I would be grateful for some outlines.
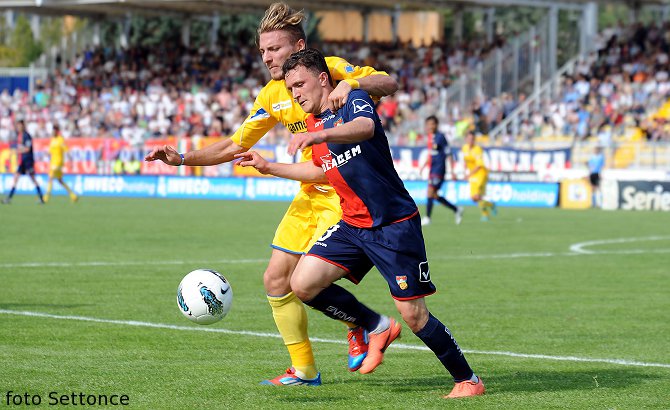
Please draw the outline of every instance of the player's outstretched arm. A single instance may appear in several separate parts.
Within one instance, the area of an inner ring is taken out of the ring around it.
[[[272,175],[283,178],[304,182],[325,183],[327,179],[322,169],[310,161],[293,164],[288,164],[269,162],[262,157],[261,155],[254,151],[250,151],[234,155],[236,159],[242,160],[237,164],[244,167],[252,166],[261,173]]]
[[[352,143],[361,142],[374,137],[375,123],[371,118],[363,117],[357,117],[354,120],[339,126],[320,131],[303,133],[294,135],[289,144],[288,153],[294,156],[296,152],[312,145],[325,142],[332,143]]]
[[[235,154],[246,151],[246,149],[234,143],[230,138],[226,138],[202,149],[185,153],[183,165],[196,166],[210,166],[232,161]],[[171,146],[166,145],[154,148],[145,158],[145,161],[151,161],[160,160],[168,165],[179,166],[181,163],[181,155]]]
[[[349,93],[355,88],[359,88],[371,95],[381,97],[390,95],[395,93],[399,88],[396,80],[388,75],[379,74],[369,75],[369,76],[356,79],[346,79],[339,82],[335,88],[331,92],[328,97],[330,111],[337,111],[346,103]]]

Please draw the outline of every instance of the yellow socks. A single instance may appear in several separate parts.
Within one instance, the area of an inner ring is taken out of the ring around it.
[[[311,344],[308,337],[307,326],[307,315],[301,301],[297,298],[292,291],[288,294],[280,297],[266,296],[272,309],[274,319],[277,327],[289,352],[293,366],[297,376],[303,379],[313,379],[317,377],[317,372]]]
[[[478,206],[480,209],[482,216],[487,218],[490,214],[490,210],[491,204],[490,202],[483,200],[478,201]]]

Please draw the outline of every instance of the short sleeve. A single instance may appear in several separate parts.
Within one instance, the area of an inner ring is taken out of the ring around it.
[[[231,137],[232,141],[236,144],[245,148],[250,148],[254,145],[268,132],[278,123],[277,119],[270,115],[269,107],[263,102],[267,100],[266,96],[267,92],[264,87],[255,100],[252,110],[246,119]]]
[[[365,66],[354,66],[344,59],[339,57],[326,57],[326,61],[330,71],[331,75],[335,81],[340,81],[346,79],[357,79],[373,75],[388,75],[385,71],[376,71],[373,67]]]
[[[345,110],[343,113],[344,122],[349,122],[356,118],[361,117],[369,118],[375,121],[375,113],[374,104],[371,98],[365,91],[359,90],[354,90],[349,94]]]

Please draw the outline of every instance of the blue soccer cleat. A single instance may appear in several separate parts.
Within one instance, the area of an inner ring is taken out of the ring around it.
[[[295,374],[295,370],[292,368],[288,368],[285,373],[273,379],[264,380],[259,384],[264,385],[287,386],[305,385],[310,386],[320,386],[322,383],[320,373],[318,373],[316,378],[312,379],[302,379]]]
[[[354,372],[358,370],[361,366],[363,361],[367,355],[369,339],[367,331],[359,326],[354,328],[350,328],[348,332],[349,351],[348,354],[348,367],[349,371]]]

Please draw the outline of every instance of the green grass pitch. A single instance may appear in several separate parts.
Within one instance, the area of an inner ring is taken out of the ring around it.
[[[422,344],[406,327],[400,343],[408,348],[389,347],[384,364],[372,375],[350,374],[346,368],[346,332],[342,325],[310,310],[310,336],[323,340],[313,342],[324,386],[281,388],[257,385],[262,379],[276,376],[289,366],[288,355],[277,334],[263,290],[262,275],[270,254],[269,242],[288,203],[275,203],[84,198],[75,206],[58,196],[45,206],[36,205],[34,197],[16,197],[12,205],[0,207],[0,408],[8,407],[7,392],[39,394],[48,408],[48,393],[128,394],[130,408],[267,409],[552,408],[636,409],[670,408],[670,213],[504,209],[489,223],[479,222],[476,208],[467,208],[462,226],[454,226],[452,214],[436,206],[432,224],[424,229],[432,277],[439,291],[427,299],[430,310],[450,327],[471,364],[487,385],[486,396],[457,401],[443,400],[453,383],[432,353],[411,348]],[[208,327],[192,324],[178,312],[175,297],[177,284],[186,273],[199,267],[217,269],[229,279],[234,291],[233,309],[223,321]],[[397,315],[384,282],[375,270],[358,286],[345,283],[363,302],[384,313]],[[197,331],[210,328],[229,333]],[[163,325],[156,328],[135,321]]]

